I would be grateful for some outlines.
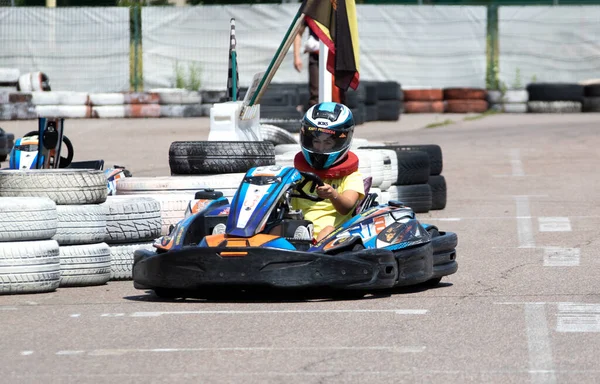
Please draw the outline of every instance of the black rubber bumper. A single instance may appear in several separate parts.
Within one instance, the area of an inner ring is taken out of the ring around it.
[[[370,249],[331,255],[267,248],[206,248],[191,247],[181,250],[158,254],[154,251],[140,249],[135,251],[132,273],[135,289],[154,289],[201,290],[211,286],[263,286],[277,288],[310,288],[327,287],[337,289],[370,290],[390,288],[395,285],[398,275],[398,265],[394,255],[391,251],[380,249]],[[226,252],[247,252],[246,256],[221,256]]]

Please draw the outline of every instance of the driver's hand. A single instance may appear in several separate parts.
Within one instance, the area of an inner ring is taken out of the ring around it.
[[[325,184],[322,186],[318,186],[316,190],[318,196],[321,198],[333,200],[337,198],[338,194],[336,190],[330,185],[329,184]]]

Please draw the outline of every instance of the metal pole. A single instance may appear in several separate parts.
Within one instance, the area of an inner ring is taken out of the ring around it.
[[[328,56],[328,49],[324,42],[320,40],[319,53],[319,102],[332,102],[332,75],[326,68]]]

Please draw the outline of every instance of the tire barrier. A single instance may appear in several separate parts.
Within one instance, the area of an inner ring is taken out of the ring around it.
[[[402,113],[480,113],[490,110],[507,113],[555,113],[600,112],[600,83],[594,79],[579,84],[563,83],[529,83],[525,89],[489,90],[474,88],[415,89],[403,90],[399,82],[391,81],[362,81],[357,90],[348,90],[346,103],[353,111],[357,125],[372,121],[398,121]],[[210,90],[192,91],[174,88],[157,88],[144,92],[91,93],[64,91],[46,91],[47,78],[41,71],[23,75],[16,70],[0,68],[0,120],[28,120],[40,117],[89,118],[188,118],[209,116],[213,104],[226,101],[226,90]],[[261,123],[281,128],[291,133],[298,133],[300,122],[308,100],[307,85],[292,83],[272,83],[261,100]],[[34,80],[37,86],[17,86],[24,79]],[[247,88],[240,88],[240,100],[245,94]],[[570,102],[581,103],[581,109],[575,104],[552,102]],[[530,103],[528,102],[550,102],[551,104]],[[20,89],[32,89],[25,92]]]
[[[209,115],[212,104],[202,104],[202,96],[200,92],[175,89],[157,89],[153,92],[109,93],[93,93],[62,91],[32,91],[28,92],[8,91],[0,91],[0,120],[28,120],[40,117],[89,118],[180,118],[201,117]]]
[[[486,101],[487,93],[486,89],[468,88],[447,88],[443,90],[443,94],[446,105],[445,106],[445,112],[450,113],[482,113],[488,110],[489,106],[488,102]]]
[[[411,89],[409,90],[404,90],[404,109],[405,113],[441,113],[445,112],[446,104],[444,101],[443,89]]]
[[[489,109],[497,112],[514,113],[525,113],[528,111],[527,104],[529,97],[528,91],[524,89],[512,89],[503,91],[495,90],[488,90],[487,95],[487,100],[489,104]]]
[[[432,210],[440,210],[445,208],[446,204],[447,187],[445,178],[442,174],[443,160],[441,146],[434,144],[412,145],[377,145],[367,144],[358,147],[372,152],[383,151],[394,154],[390,156],[392,163],[397,163],[393,166],[395,177],[387,189],[384,184],[379,186],[382,190],[383,197],[387,199],[397,199],[410,206],[417,213],[423,213]]]

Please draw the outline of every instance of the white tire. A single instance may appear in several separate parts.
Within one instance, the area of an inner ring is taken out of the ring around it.
[[[49,292],[54,291],[59,287],[60,277],[60,269],[59,246],[57,242],[53,240],[44,240],[40,241],[30,241],[10,242],[0,243],[0,294],[33,293]]]
[[[60,287],[79,286],[90,286],[106,284],[110,280],[111,268],[111,259],[110,248],[106,243],[102,243],[79,245],[60,246]]]
[[[141,242],[154,240],[160,236],[162,226],[161,222],[160,203],[156,200],[151,198],[138,196],[109,196],[106,201],[102,205],[108,209],[108,213],[106,221],[106,233],[105,242],[109,244]]]
[[[0,197],[0,241],[22,241],[45,240],[51,239],[57,233],[58,219],[57,208],[55,202],[46,197]]]
[[[84,204],[80,205],[60,205],[56,206],[57,216],[57,227],[56,234],[51,238],[57,241],[60,245],[91,244],[104,242],[106,235],[106,229],[108,212],[107,207],[100,204]]]
[[[110,245],[111,263],[111,269],[110,280],[132,280],[132,269],[135,250],[140,249],[152,250],[155,249],[152,242],[141,242],[143,243],[138,243],[115,245]]]

